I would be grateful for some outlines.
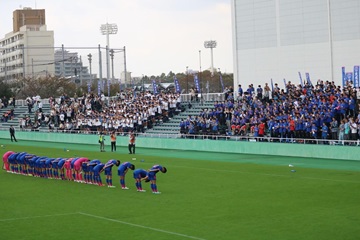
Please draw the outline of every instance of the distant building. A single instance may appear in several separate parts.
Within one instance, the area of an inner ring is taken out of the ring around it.
[[[125,84],[126,87],[131,87],[133,84],[131,76],[131,72],[126,72],[126,74],[124,70],[123,72],[122,70],[120,78],[122,84]]]
[[[64,50],[64,52],[61,50],[57,50],[54,55],[55,59],[55,76],[60,77],[70,78],[76,83],[81,84],[85,84],[89,82],[89,81],[93,81],[98,77],[94,73],[92,77],[91,77],[87,66],[83,66],[83,64],[81,56],[79,58],[77,52],[71,52]]]
[[[37,9],[25,8],[21,10],[15,10],[13,13],[13,31],[5,35],[5,37],[0,40],[0,80],[12,81],[26,77],[40,77],[54,74],[54,31],[48,31],[45,22],[45,9]]]
[[[360,7],[359,0],[287,0],[232,0],[232,12],[234,67],[234,85],[236,90],[239,83],[245,90],[251,82],[256,86],[266,82],[270,83],[271,78],[283,88],[283,78],[293,83],[300,84],[298,71],[302,76],[305,81],[305,73],[309,73],[312,83],[316,83],[318,79],[333,81],[338,85],[342,85],[342,66],[346,67],[346,72],[353,72],[354,66],[360,64]]]
[[[19,10],[15,10],[13,13],[13,32],[19,32],[21,27],[25,25],[39,26],[46,25],[45,14],[45,9],[33,9],[26,7],[22,8],[24,9]]]

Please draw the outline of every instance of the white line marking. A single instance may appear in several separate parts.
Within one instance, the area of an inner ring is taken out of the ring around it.
[[[170,234],[187,238],[195,239],[200,240],[205,240],[205,239],[192,236],[187,235],[174,232],[172,232],[160,229],[149,227],[141,225],[130,223],[118,220],[94,215],[86,213],[80,212],[78,212],[79,214],[91,217],[105,220],[119,223],[131,226],[138,227],[151,230],[165,233]]]
[[[174,167],[185,168],[196,169],[212,171],[224,172],[228,172],[246,174],[250,174],[267,176],[282,177],[287,177],[291,176],[291,174],[297,174],[297,178],[313,180],[318,180],[329,181],[338,182],[355,183],[359,184],[360,182],[360,181],[354,181],[335,179],[318,178],[312,177],[305,177],[299,176],[298,177],[299,173],[289,173],[289,175],[273,174],[262,173],[250,172],[237,171],[233,170],[214,169],[203,168],[191,167],[181,166],[171,165]]]
[[[61,216],[74,215],[79,213],[65,213],[63,214],[59,214],[47,215],[37,216],[33,216],[18,218],[1,219],[0,218],[0,222],[12,221],[21,220],[25,220],[39,218],[52,217]]]

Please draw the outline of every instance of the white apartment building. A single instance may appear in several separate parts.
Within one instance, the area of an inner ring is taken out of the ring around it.
[[[333,81],[338,85],[342,85],[343,78],[342,67],[345,67],[345,73],[352,73],[355,66],[360,65],[360,0],[232,0],[232,16],[234,59],[234,90],[240,83],[245,90],[251,82],[256,88],[260,83],[263,87],[265,82],[270,83],[270,79],[278,83],[279,87],[284,88],[283,79],[300,85],[299,71],[304,81],[307,72],[313,84],[319,79]]]
[[[45,24],[38,24],[26,25],[26,15],[21,13],[22,10],[16,10],[13,14],[20,12],[23,18],[22,21],[25,25],[21,25],[17,21],[15,25],[20,30],[11,32],[5,35],[4,39],[0,39],[0,80],[12,81],[26,77],[39,77],[49,75],[54,75],[55,71],[54,62],[54,31],[48,31]],[[36,10],[27,9],[23,11],[32,12]],[[41,19],[40,22],[43,23],[45,19]]]

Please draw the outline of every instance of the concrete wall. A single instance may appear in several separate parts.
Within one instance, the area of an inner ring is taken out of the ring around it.
[[[273,155],[284,156],[305,157],[350,160],[359,160],[360,152],[360,147],[320,145],[276,143],[266,143],[256,142],[238,141],[210,140],[171,139],[161,138],[146,138],[138,137],[136,144],[139,147],[165,149],[189,150],[215,152],[233,153],[246,154]],[[52,133],[28,132],[17,132],[16,137],[20,140],[40,141],[81,144],[98,144],[98,135],[78,134]],[[9,143],[9,131],[0,131],[0,144]],[[117,146],[127,146],[128,142],[128,137],[121,137],[119,136],[117,140]],[[108,135],[106,138],[108,145],[110,139]]]
[[[265,82],[269,83],[271,78],[278,83],[280,88],[284,88],[283,79],[298,84],[299,80],[298,72],[302,72],[302,78],[305,79],[305,72],[309,72],[313,84],[319,79],[326,80],[334,80],[337,85],[342,85],[342,76],[341,67],[346,66],[346,72],[353,72],[353,65],[360,65],[359,52],[354,49],[360,49],[360,6],[358,0],[344,0],[340,1],[326,0],[266,0],[232,0],[232,12],[234,59],[234,90],[239,83],[246,90],[248,85],[252,83],[256,86],[260,84],[263,86]]]

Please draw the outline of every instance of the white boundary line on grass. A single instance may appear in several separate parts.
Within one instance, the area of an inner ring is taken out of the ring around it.
[[[47,215],[37,216],[33,216],[17,218],[0,219],[0,222],[12,221],[21,220],[25,220],[39,218],[52,217],[61,216],[74,215],[79,213],[75,212],[73,213],[67,213],[59,214]]]
[[[184,168],[195,169],[212,171],[225,172],[237,173],[246,174],[251,174],[267,176],[282,177],[289,177],[290,175],[291,174],[298,174],[300,173],[289,173],[289,175],[274,174],[266,173],[248,172],[238,171],[232,170],[214,169],[205,168],[189,167],[184,166],[170,165],[174,167]],[[303,179],[316,180],[331,181],[336,182],[355,183],[360,184],[360,181],[353,181],[334,179],[319,178],[313,177],[308,177],[296,176],[299,178]]]
[[[169,234],[179,236],[186,238],[194,239],[199,240],[205,240],[205,239],[187,235],[174,232],[172,232],[160,229],[149,227],[137,224],[135,224],[118,220],[104,217],[94,215],[86,213],[80,212],[77,213],[79,214],[100,219],[110,221],[127,225],[131,226],[136,227],[147,229],[155,231]]]

